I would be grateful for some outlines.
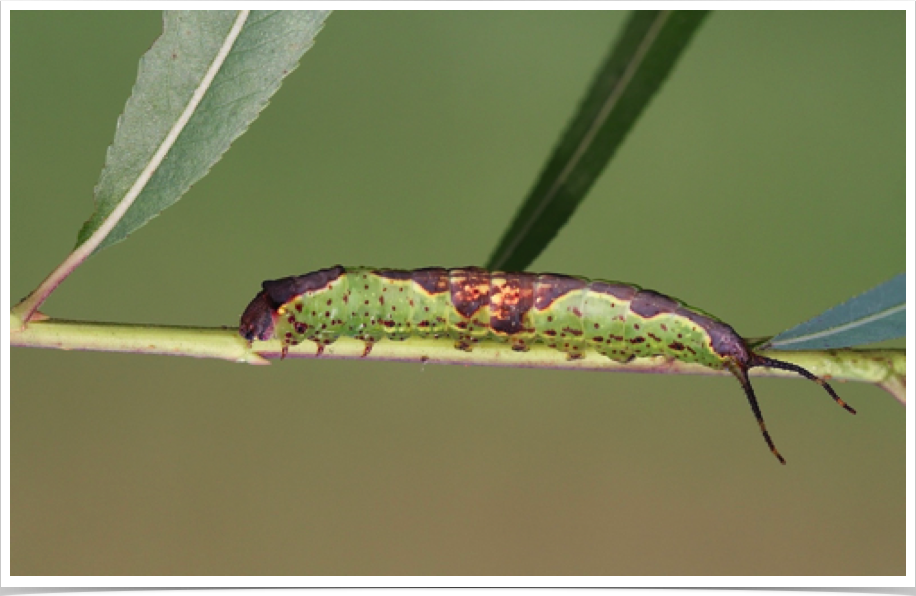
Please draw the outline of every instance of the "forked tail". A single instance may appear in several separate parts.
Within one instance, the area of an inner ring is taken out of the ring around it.
[[[823,387],[839,405],[854,415],[856,411],[842,400],[828,383],[802,367],[791,363],[769,358],[752,353],[746,366],[736,363],[730,368],[741,384],[747,396],[749,403],[757,421],[764,439],[775,457],[785,466],[786,461],[777,450],[767,430],[752,386],[747,373],[748,369],[756,367],[765,367],[793,371],[804,377],[817,383]]]
[[[856,411],[837,395],[833,388],[824,380],[816,376],[806,369],[795,364],[765,357],[753,353],[748,368],[758,367],[763,366],[764,367],[781,369],[795,372],[804,377],[819,384],[829,393],[836,403],[851,413],[856,415]]]

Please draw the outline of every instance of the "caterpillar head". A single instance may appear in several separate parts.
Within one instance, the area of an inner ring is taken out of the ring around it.
[[[261,291],[249,304],[243,313],[240,321],[239,334],[249,342],[255,339],[266,341],[272,337],[278,315],[277,308],[266,291]]]

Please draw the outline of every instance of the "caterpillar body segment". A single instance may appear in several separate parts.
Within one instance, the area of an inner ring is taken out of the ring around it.
[[[630,284],[552,274],[492,272],[476,267],[446,269],[437,267],[411,270],[337,266],[301,275],[265,282],[242,316],[238,333],[246,340],[280,338],[284,354],[289,346],[308,340],[317,343],[319,353],[341,336],[363,340],[366,355],[380,339],[399,341],[412,337],[451,339],[457,349],[471,350],[480,342],[506,343],[514,350],[523,351],[540,342],[575,359],[584,357],[589,350],[623,363],[639,357],[662,356],[719,370],[729,369],[741,383],[764,438],[774,455],[785,464],[768,434],[746,371],[759,365],[791,370],[822,385],[839,405],[854,413],[826,382],[799,366],[754,354],[730,326],[715,317],[668,296]]]

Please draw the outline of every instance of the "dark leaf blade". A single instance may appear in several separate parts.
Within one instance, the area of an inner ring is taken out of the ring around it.
[[[766,347],[779,350],[817,350],[849,347],[904,337],[906,333],[906,291],[905,274],[900,274],[890,280],[825,312],[814,318],[780,334],[768,342]]]
[[[693,35],[708,13],[704,11],[635,11],[605,62],[599,70],[579,109],[532,190],[489,260],[488,269],[522,271],[529,266],[566,223],[622,143],[627,134],[670,72]]]

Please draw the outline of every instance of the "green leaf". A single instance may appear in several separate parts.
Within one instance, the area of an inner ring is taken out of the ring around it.
[[[77,248],[95,234],[105,235],[95,251],[119,242],[179,199],[195,182],[202,178],[264,108],[287,74],[295,69],[301,56],[311,45],[329,12],[317,11],[165,11],[163,34],[141,59],[137,81],[120,118],[113,143],[108,149],[105,166],[95,190],[95,211],[78,234]]]
[[[532,190],[489,260],[488,268],[495,270],[525,270],[566,223],[622,143],[627,134],[682,54],[688,42],[707,14],[703,11],[637,11],[632,16],[615,46],[596,76],[579,109]]]
[[[900,274],[879,286],[826,311],[822,314],[810,320],[780,334],[768,342],[766,347],[778,350],[815,350],[850,347],[906,336],[906,291],[905,274]]]

